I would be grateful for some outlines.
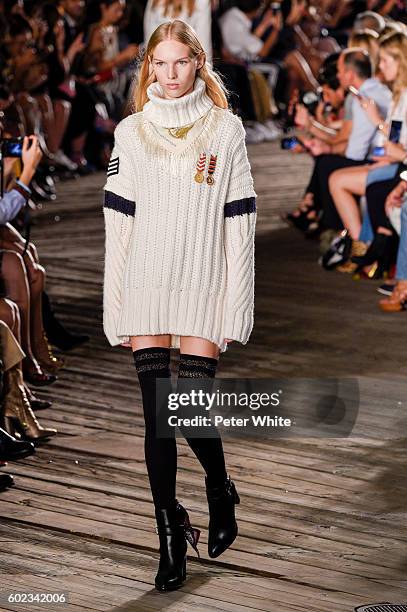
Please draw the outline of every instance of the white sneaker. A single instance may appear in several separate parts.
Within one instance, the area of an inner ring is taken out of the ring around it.
[[[246,136],[246,141],[248,144],[252,144],[262,142],[265,140],[264,134],[256,129],[256,128],[251,126],[245,125],[244,128],[245,128]]]
[[[77,170],[78,166],[75,162],[74,162],[65,155],[62,150],[58,150],[57,152],[53,154],[53,161],[57,164],[64,167],[71,171],[73,171]]]
[[[277,123],[271,119],[267,119],[264,123],[264,125],[265,125],[276,132],[280,133],[279,134],[279,136],[282,136],[283,132],[283,130],[279,127]]]
[[[268,141],[273,141],[277,140],[280,136],[280,131],[274,126],[270,127],[265,124],[267,123],[263,123],[257,122],[256,125],[256,129],[264,135],[264,139]]]

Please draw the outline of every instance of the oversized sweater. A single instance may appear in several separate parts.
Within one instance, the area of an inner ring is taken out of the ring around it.
[[[105,333],[112,346],[128,341],[132,335],[171,334],[171,348],[180,348],[180,336],[194,336],[204,338],[217,344],[223,353],[227,348],[226,337],[247,344],[254,322],[254,245],[256,216],[256,195],[245,144],[245,133],[241,119],[229,110],[217,107],[207,95],[205,82],[197,76],[192,92],[179,98],[165,99],[157,81],[147,88],[148,101],[142,111],[129,115],[117,124],[104,192],[105,246],[103,324]],[[192,125],[185,139],[175,138],[166,128]],[[200,183],[195,180],[196,174],[201,174]]]

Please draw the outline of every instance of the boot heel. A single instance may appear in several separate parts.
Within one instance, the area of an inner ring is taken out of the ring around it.
[[[200,559],[200,553],[197,546],[200,537],[201,531],[200,529],[192,527],[190,523],[188,515],[185,516],[184,528],[186,540],[190,543],[192,547],[196,552]]]
[[[17,439],[20,439],[21,437],[20,431],[18,429],[18,420],[10,416],[4,416],[3,418],[2,427],[7,433]]]

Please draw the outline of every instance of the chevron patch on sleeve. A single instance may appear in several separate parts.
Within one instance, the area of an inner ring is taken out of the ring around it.
[[[107,172],[107,177],[109,177],[115,175],[119,173],[119,157],[115,157],[110,160],[108,165]]]

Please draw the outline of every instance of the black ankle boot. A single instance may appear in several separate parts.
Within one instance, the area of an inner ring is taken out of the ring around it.
[[[398,240],[397,236],[394,231],[391,235],[381,233],[377,233],[364,256],[352,256],[351,261],[362,267],[370,265],[377,261],[387,260],[394,256],[394,252],[397,252]]]
[[[177,589],[182,585],[186,578],[186,563],[187,543],[188,541],[200,557],[197,545],[200,534],[200,530],[192,527],[190,523],[188,514],[185,508],[176,500],[176,504],[174,508],[163,509],[159,508],[155,512],[157,524],[156,532],[159,536],[160,546],[160,555],[159,568],[155,580],[155,585],[158,591],[168,591]]]
[[[223,485],[215,487],[208,487],[207,480],[205,476],[206,492],[210,513],[208,544],[208,553],[211,558],[215,558],[221,555],[234,541],[238,533],[238,528],[235,517],[235,504],[240,504],[240,499],[233,482],[228,475],[226,482]]]

